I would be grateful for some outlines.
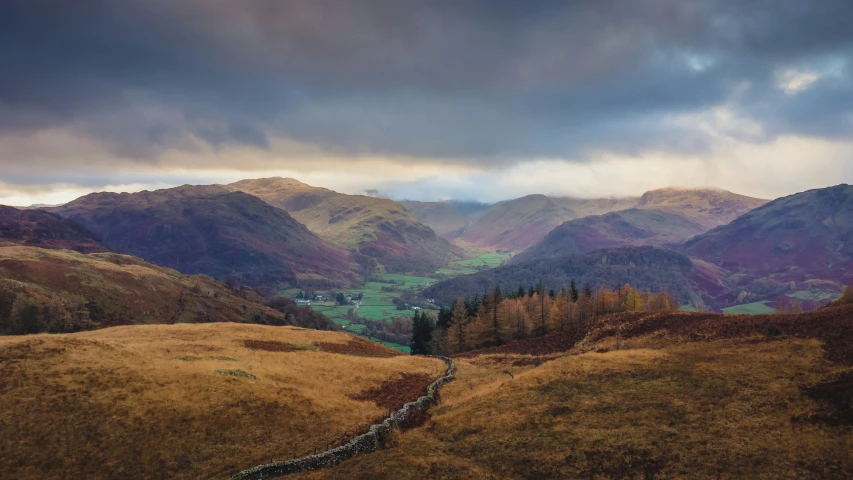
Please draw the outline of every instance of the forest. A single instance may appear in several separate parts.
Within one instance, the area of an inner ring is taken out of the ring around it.
[[[601,288],[593,289],[587,283],[579,291],[573,279],[567,289],[550,290],[541,282],[528,288],[522,287],[505,295],[497,285],[490,293],[468,299],[458,297],[449,309],[441,308],[434,319],[427,312],[416,312],[413,322],[411,346],[412,354],[433,354],[450,355],[482,348],[497,346],[514,341],[541,336],[554,332],[560,332],[579,335],[587,330],[590,321],[598,316],[621,312],[648,311],[652,312],[676,310],[680,304],[668,290],[657,292],[640,292],[629,284],[621,285],[614,289]]]

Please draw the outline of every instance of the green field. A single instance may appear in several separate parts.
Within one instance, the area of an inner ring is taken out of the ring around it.
[[[751,315],[773,313],[777,310],[767,305],[767,301],[762,301],[758,302],[740,305],[735,306],[723,309],[722,311],[727,314],[749,314]]]
[[[817,290],[802,290],[787,294],[788,297],[797,299],[803,301],[815,300],[816,301],[832,301],[836,300],[842,296],[840,292],[816,289]]]
[[[493,253],[480,253],[474,258],[465,260],[461,260],[451,263],[448,267],[437,270],[436,274],[452,276],[476,273],[478,271],[477,267],[483,267],[494,268],[499,266],[506,260],[511,257],[511,254],[501,253]]]
[[[359,317],[374,320],[385,320],[390,322],[393,317],[401,315],[415,315],[413,310],[398,310],[392,300],[400,296],[400,292],[392,292],[382,291],[382,287],[394,287],[404,290],[414,287],[420,290],[436,282],[434,278],[398,274],[383,273],[374,275],[376,281],[368,282],[361,288],[339,290],[343,293],[354,295],[363,294],[363,299],[356,313]],[[333,302],[324,302],[320,303],[312,302],[311,308],[324,314],[346,331],[362,336],[365,336],[366,331],[364,325],[352,324],[347,317],[348,310],[355,307],[351,305],[338,306]],[[391,347],[409,353],[409,346],[389,343],[370,337],[365,337]],[[288,296],[294,297],[300,292],[296,289],[287,291]],[[329,295],[329,291],[317,291],[314,293]]]

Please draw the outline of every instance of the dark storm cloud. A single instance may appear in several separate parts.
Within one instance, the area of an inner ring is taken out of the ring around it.
[[[732,107],[764,127],[767,136],[791,133],[836,137],[850,133],[853,91],[849,61],[853,52],[853,2],[846,0],[782,0],[518,1],[472,0],[404,1],[156,0],[111,2],[100,0],[9,0],[0,5],[0,130],[6,134],[28,133],[47,128],[62,128],[100,140],[116,153],[147,161],[166,148],[194,149],[193,137],[212,145],[242,144],[268,148],[271,136],[315,144],[332,151],[454,158],[472,162],[504,162],[535,156],[581,157],[586,150],[639,153],[648,149],[690,152],[705,150],[711,141],[703,131],[667,119],[727,102],[738,88],[749,85]],[[777,88],[779,69],[816,68],[836,62],[834,71],[793,95]]]

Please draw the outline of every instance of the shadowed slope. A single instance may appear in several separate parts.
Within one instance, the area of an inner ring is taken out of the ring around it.
[[[253,196],[216,186],[185,186],[169,189],[129,194],[101,193],[90,194],[52,210],[85,226],[100,236],[105,244],[119,251],[137,256],[151,262],[191,274],[203,273],[219,279],[234,275],[242,283],[255,286],[274,287],[279,284],[303,283],[307,281],[348,285],[357,281],[356,268],[347,253],[325,242],[282,210],[274,207]]]
[[[818,279],[847,283],[853,274],[853,187],[846,185],[808,191],[779,199],[746,214],[731,222],[686,242],[686,250],[689,254],[731,271],[741,285],[759,277],[767,277],[778,282],[799,282]]]
[[[576,281],[578,289],[585,284],[613,288],[628,283],[641,290],[657,291],[668,290],[681,302],[695,301],[700,293],[695,281],[696,271],[690,259],[684,255],[671,250],[652,247],[627,247],[625,248],[600,250],[592,253],[566,256],[558,258],[516,262],[496,268],[439,282],[425,289],[424,295],[443,305],[449,305],[458,297],[468,298],[492,291],[496,285],[504,292],[516,292],[521,285],[526,288],[542,281],[546,290],[568,288],[572,280]]]
[[[237,292],[202,275],[187,276],[173,270],[153,265],[131,256],[111,253],[85,255],[80,253],[19,246],[0,248],[0,334],[16,334],[46,332],[56,333],[80,331],[118,325],[176,323],[194,323],[223,321],[263,323],[277,325],[293,324],[318,328],[333,328],[330,321],[318,313],[296,308],[292,301],[281,299],[274,305],[280,312],[262,304],[266,300],[249,290]]]
[[[517,252],[525,249],[538,242],[550,231],[567,220],[629,208],[634,205],[637,199],[581,199],[553,197],[538,194],[498,203],[485,212],[457,238],[459,243],[478,247]]]
[[[42,210],[19,209],[0,205],[0,245],[7,244],[36,246],[44,248],[73,250],[84,253],[107,252],[108,248],[102,244],[95,235],[76,223],[64,218],[59,215]]]
[[[631,209],[602,215],[592,216],[566,222],[552,230],[542,241],[516,256],[512,261],[519,262],[537,259],[545,259],[588,252],[605,248],[647,245],[662,245],[679,243],[706,230],[702,225],[678,214],[662,211]]]

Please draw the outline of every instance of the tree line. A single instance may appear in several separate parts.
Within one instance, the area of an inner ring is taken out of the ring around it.
[[[599,288],[594,290],[588,285],[578,290],[573,279],[568,289],[547,290],[542,283],[505,294],[497,287],[483,295],[468,300],[458,297],[449,309],[441,308],[435,318],[424,312],[416,312],[410,345],[413,354],[433,354],[450,355],[476,349],[500,345],[522,339],[541,336],[553,332],[573,333],[585,330],[591,321],[598,316],[627,311],[667,311],[676,309],[680,306],[671,293],[665,290],[657,293],[641,292],[627,284],[614,289]]]

